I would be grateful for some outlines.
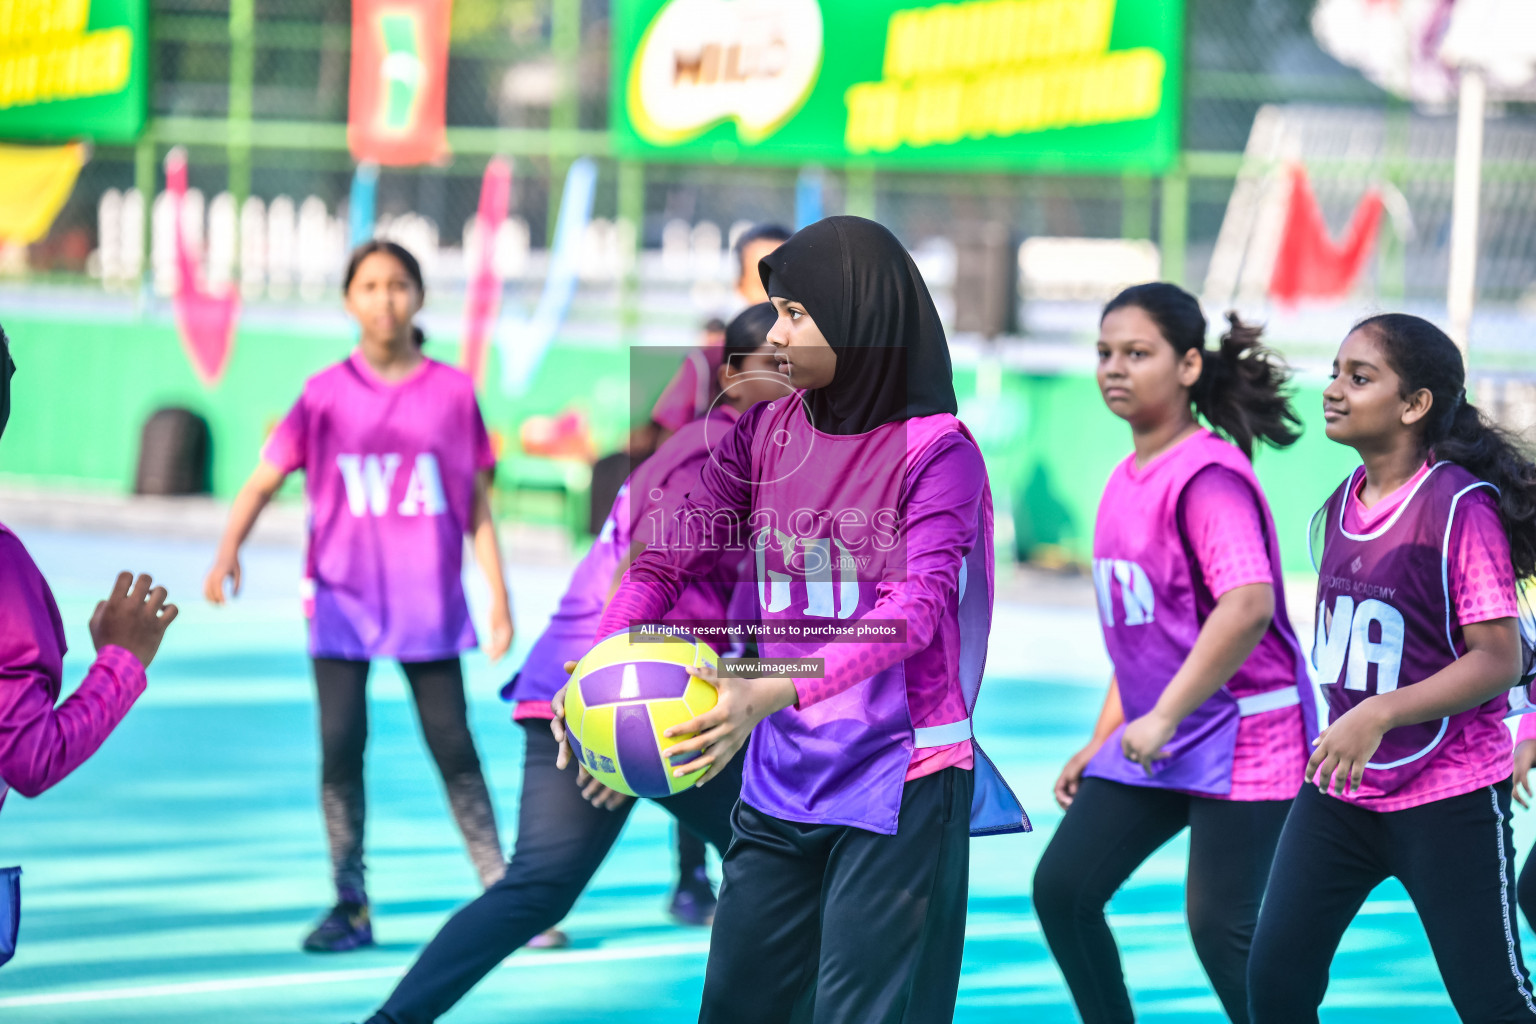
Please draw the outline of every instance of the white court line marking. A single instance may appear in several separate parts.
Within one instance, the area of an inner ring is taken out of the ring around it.
[[[396,966],[209,980],[0,998],[0,1008],[50,1006],[119,1000],[230,992],[302,985],[311,985],[399,977],[409,965]],[[707,943],[685,943],[543,953],[506,960],[500,967],[508,969],[657,958],[707,952]]]
[[[114,1000],[169,997],[391,978],[400,976],[407,965],[209,980],[0,998],[0,1009],[79,1004]],[[646,959],[706,953],[709,944],[695,942],[542,953],[505,959],[500,968],[510,969]],[[995,938],[1039,932],[1039,924],[1030,918],[1014,922],[981,922],[967,929],[967,938]],[[1183,913],[1160,912],[1139,914],[1108,914],[1110,925],[1123,928],[1179,926],[1185,922]],[[1416,913],[1411,901],[1381,901],[1364,905],[1358,916]]]
[[[998,920],[978,921],[967,925],[966,940],[1003,938],[1037,934],[1041,930],[1037,920],[1027,917],[1014,920]],[[1105,916],[1111,927],[1123,929],[1181,927],[1187,923],[1183,912],[1111,913]],[[1417,911],[1411,901],[1382,901],[1366,902],[1356,917],[1385,916],[1404,914],[1416,915]]]

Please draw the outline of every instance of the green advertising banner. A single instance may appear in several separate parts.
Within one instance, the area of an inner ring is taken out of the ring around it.
[[[656,159],[768,162],[859,162],[912,170],[1162,171],[1178,152],[1184,6],[1176,0],[972,0],[935,4],[904,0],[615,0],[612,112],[619,148],[627,155]]]
[[[137,139],[146,118],[148,38],[148,0],[0,0],[0,140],[57,141],[85,137],[106,143],[126,143]]]

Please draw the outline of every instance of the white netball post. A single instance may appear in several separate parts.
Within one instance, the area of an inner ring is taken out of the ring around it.
[[[1461,69],[1454,173],[1447,301],[1450,335],[1466,357],[1474,300],[1479,219],[1480,182],[1486,100],[1486,80],[1481,69],[1470,66]]]
[[[1527,0],[1459,0],[1452,10],[1451,21],[1439,51],[1441,61],[1460,70],[1460,78],[1447,301],[1451,336],[1466,355],[1470,340],[1470,328],[1475,299],[1483,131],[1489,83],[1503,90],[1518,89],[1536,77],[1536,5]]]

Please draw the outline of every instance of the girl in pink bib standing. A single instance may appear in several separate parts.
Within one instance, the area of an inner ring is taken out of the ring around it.
[[[1279,843],[1250,961],[1250,999],[1254,1021],[1293,1024],[1317,1021],[1332,958],[1342,935],[1373,888],[1390,876],[1400,879],[1418,911],[1454,1007],[1463,1020],[1480,1024],[1536,1020],[1536,1004],[1521,955],[1515,913],[1507,691],[1521,678],[1523,663],[1515,580],[1536,574],[1536,466],[1466,401],[1463,356],[1443,331],[1417,316],[1387,313],[1364,320],[1343,340],[1323,399],[1328,438],[1358,450],[1363,463],[1335,491],[1313,520],[1313,559],[1318,571],[1318,615],[1310,659],[1330,713]]]
[[[1301,654],[1286,613],[1275,524],[1250,462],[1255,441],[1283,448],[1296,440],[1300,429],[1283,390],[1287,374],[1259,343],[1260,332],[1233,316],[1217,350],[1205,349],[1206,321],[1195,298],[1172,284],[1154,283],[1127,288],[1104,308],[1098,345],[1098,383],[1107,406],[1130,425],[1135,449],[1112,473],[1099,508],[1093,561],[1101,624],[1116,675],[1091,741],[1065,768],[1055,789],[1066,814],[1037,867],[1033,899],[1047,939],[1085,1024],[1135,1020],[1103,906],[1146,857],[1187,827],[1190,831],[1186,911],[1196,951],[1230,1019],[1247,1021],[1245,979],[1248,950],[1276,842],[1299,781],[1306,754],[1307,681]]]
[[[461,581],[464,536],[469,534],[491,594],[489,658],[496,660],[510,648],[513,627],[488,496],[495,461],[469,377],[422,354],[422,333],[412,324],[425,293],[419,265],[409,252],[392,242],[372,241],[353,251],[344,282],[347,310],[361,326],[361,343],[348,359],[314,376],[267,443],[258,466],[234,502],[223,541],[204,588],[210,602],[223,603],[226,580],[239,592],[238,550],[260,513],[289,473],[304,470],[309,514],[306,577],[310,640],[319,703],[322,752],[322,802],[331,852],[336,904],[304,942],[310,951],[341,951],[372,944],[363,862],[366,683],[372,659],[396,658],[410,683],[423,732],[483,886],[499,880],[505,868],[494,813],[468,724],[460,654],[477,643]]]

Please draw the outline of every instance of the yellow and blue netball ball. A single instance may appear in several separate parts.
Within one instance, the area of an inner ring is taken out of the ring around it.
[[[711,648],[686,636],[624,633],[605,638],[580,660],[567,687],[565,707],[567,736],[574,756],[594,778],[610,788],[632,796],[659,799],[683,791],[698,781],[703,771],[674,779],[672,769],[696,758],[698,754],[683,754],[670,764],[660,752],[687,737],[665,737],[664,729],[694,718],[715,706],[718,692],[709,683],[690,674],[689,669],[707,664],[718,668],[718,656]]]

